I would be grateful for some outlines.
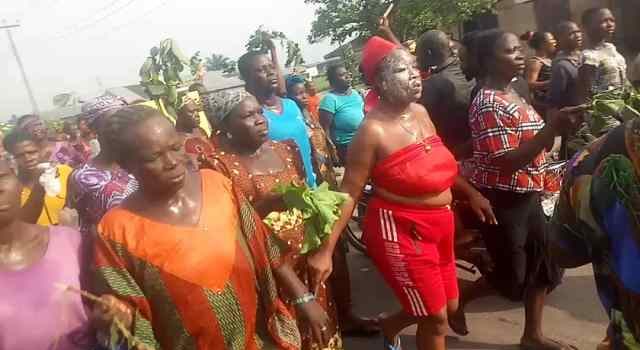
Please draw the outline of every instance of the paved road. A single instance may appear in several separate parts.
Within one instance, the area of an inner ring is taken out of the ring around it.
[[[582,268],[568,271],[563,283],[549,298],[545,311],[544,330],[548,336],[568,342],[583,350],[594,350],[605,334],[607,321],[596,295],[591,267],[587,266]],[[520,304],[512,303],[497,297],[490,297],[474,301],[467,309],[467,319],[472,334],[463,338],[451,334],[448,340],[448,350],[472,349],[477,350],[505,350],[518,349],[517,345],[522,332],[524,312]],[[364,315],[376,315],[384,311],[396,310],[398,305],[393,296],[367,258],[359,253],[352,252],[349,257],[356,311]],[[380,337],[368,339],[347,338],[345,344],[345,350],[382,350],[382,343]],[[405,350],[415,350],[415,328],[410,328],[403,332],[402,341]],[[468,275],[462,278],[470,279]]]

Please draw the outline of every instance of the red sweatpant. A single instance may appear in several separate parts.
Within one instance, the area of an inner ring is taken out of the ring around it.
[[[364,223],[364,239],[369,255],[402,304],[405,311],[413,316],[422,317],[440,312],[446,305],[448,300],[457,299],[459,294],[457,281],[454,250],[454,217],[450,208],[427,209],[398,205],[374,196],[369,203]]]

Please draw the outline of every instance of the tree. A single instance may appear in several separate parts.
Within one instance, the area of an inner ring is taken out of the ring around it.
[[[305,63],[305,61],[302,55],[302,52],[299,44],[293,41],[289,40],[287,43],[287,59],[285,63],[285,67],[296,67],[301,65]]]
[[[305,0],[306,3],[316,5],[316,18],[312,25],[312,29],[308,39],[312,44],[329,38],[333,44],[341,44],[354,37],[368,37],[377,31],[379,18],[393,1],[389,0]],[[498,0],[404,0],[397,3],[395,8],[390,16],[392,28],[401,40],[405,40],[416,37],[428,30],[452,25],[466,21],[476,15],[493,9]]]
[[[275,41],[279,41],[283,48],[286,48],[287,58],[285,63],[285,67],[293,67],[301,65],[305,63],[300,46],[298,43],[288,39],[284,33],[279,31],[267,30],[263,26],[259,26],[254,33],[251,34],[248,41],[245,46],[248,51],[268,52],[268,48],[265,40],[270,39]]]
[[[205,62],[206,69],[209,71],[220,71],[225,69],[228,65],[231,60],[230,58],[223,55],[213,53],[210,57],[206,57]]]

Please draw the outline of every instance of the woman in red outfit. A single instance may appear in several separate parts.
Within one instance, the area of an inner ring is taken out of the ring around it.
[[[455,186],[468,197],[481,219],[495,224],[495,219],[488,202],[481,194],[459,177],[456,161],[440,140],[426,110],[416,102],[421,96],[421,79],[414,57],[404,49],[379,37],[374,37],[365,46],[361,66],[366,78],[381,96],[380,103],[370,112],[349,149],[346,171],[341,190],[351,196],[342,209],[342,214],[330,237],[319,251],[308,259],[316,284],[322,283],[331,272],[331,256],[340,234],[345,228],[363,188],[370,178],[373,182],[376,192],[369,204],[365,220],[365,239],[369,254],[403,306],[403,310],[380,320],[387,350],[399,349],[397,334],[409,325],[418,323],[417,344],[420,350],[445,350],[447,314],[457,309],[458,293],[453,245],[454,221],[450,206],[452,198],[451,187]]]

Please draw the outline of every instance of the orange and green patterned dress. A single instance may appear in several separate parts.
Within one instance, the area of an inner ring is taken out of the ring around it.
[[[244,165],[242,157],[238,156],[228,144],[220,140],[213,156],[202,163],[203,166],[213,168],[227,175],[263,217],[274,211],[281,211],[285,209],[280,195],[273,191],[278,185],[294,183],[300,184],[304,183],[303,168],[295,143],[291,141],[278,142],[269,140],[266,146],[272,148],[284,166],[280,169],[274,169],[262,174],[252,174],[248,168]],[[284,249],[283,259],[292,265],[297,275],[305,285],[310,286],[310,281],[306,257],[299,253],[305,233],[301,231],[286,237],[277,237]],[[323,285],[320,289],[317,301],[324,309],[330,317],[329,330],[333,336],[327,349],[334,350],[342,349],[342,342],[338,327],[336,307],[330,285]],[[306,325],[299,323],[302,340],[302,350],[321,349],[313,341],[311,331]],[[290,306],[290,312],[295,315],[295,308]]]
[[[98,227],[99,236],[97,244],[96,259],[100,289],[103,294],[111,294],[129,303],[136,310],[131,332],[143,343],[155,349],[242,350],[284,349],[291,350],[300,349],[301,339],[294,319],[278,295],[272,270],[281,264],[279,248],[270,239],[264,226],[249,204],[233,187],[230,181],[220,174],[210,170],[202,170],[202,208],[200,222],[195,226],[176,226],[151,220],[123,208],[112,209],[104,217]]]

